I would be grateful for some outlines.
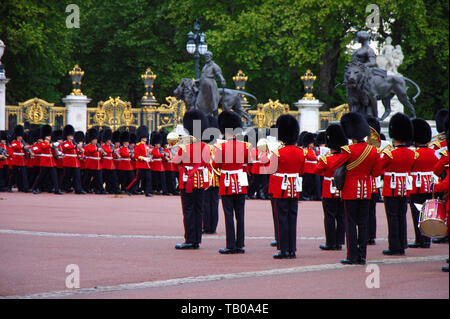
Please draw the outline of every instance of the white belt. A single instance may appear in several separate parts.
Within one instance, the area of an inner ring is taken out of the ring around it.
[[[22,153],[13,153],[13,155],[21,155],[22,156],[26,154]]]
[[[153,161],[162,161],[162,159],[160,158],[157,158],[153,159]]]
[[[261,163],[261,161],[260,160],[256,160],[251,163]]]
[[[298,177],[298,173],[288,174],[290,173],[275,173],[272,175],[280,177],[294,178]]]
[[[53,157],[53,155],[51,154],[39,154],[39,156],[48,157]]]
[[[324,177],[324,180],[333,181],[334,179],[334,177]]]
[[[410,174],[406,173],[403,173],[391,172],[385,172],[384,175],[390,175],[390,176],[394,175],[396,177],[406,177]]]
[[[129,161],[132,159],[130,158],[120,158],[117,160],[122,160]]]
[[[91,157],[87,156],[84,158],[89,159],[99,160],[102,158],[98,157]]]
[[[236,174],[241,173],[244,171],[241,169],[237,170],[221,170],[221,173],[228,174]]]
[[[192,166],[184,166],[185,169],[190,170],[194,169],[194,167]],[[205,169],[205,167],[201,166],[199,166],[198,169],[201,170]]]
[[[311,163],[315,164],[318,162],[316,161],[305,160],[305,163]]]
[[[409,174],[416,176],[418,175],[423,176],[432,176],[433,174],[433,172],[429,171],[425,172],[412,172]]]
[[[69,157],[76,157],[79,155],[73,154],[64,154],[64,156]]]
[[[103,157],[103,159],[113,160],[112,159],[114,158],[110,157]]]

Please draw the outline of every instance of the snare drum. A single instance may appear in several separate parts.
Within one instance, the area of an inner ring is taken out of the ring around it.
[[[419,228],[422,234],[427,237],[432,238],[442,238],[447,236],[447,225],[448,221],[446,212],[445,211],[445,201],[435,199],[431,199],[426,201],[422,208],[419,219]]]

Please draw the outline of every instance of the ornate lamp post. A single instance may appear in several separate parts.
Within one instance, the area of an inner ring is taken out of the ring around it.
[[[301,76],[301,80],[303,81],[305,92],[305,94],[302,99],[307,100],[314,100],[315,98],[312,92],[314,87],[313,86],[315,79],[316,81],[316,76],[308,69],[305,74],[306,75]]]
[[[73,69],[70,72],[69,70],[69,74],[71,77],[73,88],[71,95],[83,95],[83,93],[81,91],[81,82],[82,78],[84,75],[84,71],[77,65],[75,65]]]
[[[158,104],[152,92],[154,80],[156,79],[157,75],[153,73],[153,71],[149,68],[148,67],[145,73],[141,75],[141,79],[143,80],[145,88],[145,94],[142,98],[142,104],[145,106],[155,106]]]
[[[188,36],[188,40],[186,44],[186,49],[189,54],[194,55],[195,65],[195,78],[198,79],[199,77],[199,59],[200,55],[204,55],[207,51],[207,45],[205,39],[205,33],[199,33],[200,27],[200,22],[196,18],[193,28],[194,32],[190,31],[187,36]]]
[[[235,84],[236,90],[241,90],[241,91],[245,90],[245,86],[248,79],[248,77],[244,74],[242,70],[239,70],[237,74],[232,78]],[[240,95],[241,103],[244,108],[245,109],[249,107],[249,104],[245,96],[241,94]]]

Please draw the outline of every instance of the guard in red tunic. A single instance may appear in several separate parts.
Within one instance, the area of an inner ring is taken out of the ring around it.
[[[432,198],[432,192],[431,185],[434,180],[432,170],[438,160],[435,154],[435,151],[428,147],[432,134],[430,125],[425,120],[416,118],[412,121],[413,125],[415,148],[415,160],[411,169],[412,183],[412,189],[409,194],[410,198],[410,206],[414,229],[415,231],[415,242],[407,245],[410,248],[430,248],[430,238],[422,235],[418,226],[420,213],[415,204],[424,205],[425,201]]]
[[[50,178],[54,192],[59,195],[63,194],[59,188],[56,169],[56,156],[55,149],[57,145],[51,143],[52,129],[50,125],[44,125],[41,129],[41,137],[44,141],[38,144],[40,159],[40,171],[33,185],[32,189],[34,194],[38,194],[41,192],[39,188],[47,176],[50,175]]]
[[[276,126],[278,130],[278,138],[282,143],[276,153],[271,155],[269,172],[272,173],[270,188],[270,192],[273,196],[274,206],[277,222],[277,230],[278,236],[277,247],[280,251],[272,256],[276,259],[296,258],[297,223],[298,201],[302,185],[301,178],[303,174],[305,162],[305,157],[304,152],[295,145],[297,141],[299,133],[299,125],[297,120],[292,115],[284,114],[277,119]]]
[[[174,155],[169,147],[167,139],[168,134],[164,131],[161,132],[163,139],[163,150],[166,154],[166,158],[167,160],[163,162],[165,172],[166,182],[166,188],[169,195],[178,195],[176,187],[176,183],[178,172],[178,166],[172,162]]]
[[[431,148],[435,151],[436,155],[439,159],[441,155],[441,152],[447,150],[448,148],[447,142],[445,136],[445,128],[448,123],[449,110],[447,108],[443,108],[438,111],[435,116],[436,128],[436,129],[439,134],[433,138],[433,141],[429,143]]]
[[[88,144],[84,146],[85,164],[85,175],[84,188],[87,192],[92,193],[94,188],[95,194],[107,194],[103,186],[103,181],[101,159],[103,153],[104,156],[105,152],[98,143],[99,134],[96,128],[92,128],[87,131],[86,136],[86,141]],[[94,187],[91,188],[92,183]]]
[[[394,150],[385,149],[382,153],[381,158],[381,163],[384,170],[383,190],[382,193],[384,200],[388,224],[388,233],[389,249],[383,250],[383,254],[388,255],[404,255],[407,244],[407,227],[406,216],[409,193],[412,189],[413,185],[410,173],[416,157],[416,153],[407,147],[408,143],[412,141],[413,137],[413,126],[411,121],[404,113],[396,113],[391,119],[389,123],[389,134],[393,141]]]
[[[181,201],[183,213],[184,234],[185,242],[175,246],[176,249],[198,249],[202,238],[202,211],[204,194],[204,190],[209,187],[208,172],[208,167],[210,160],[210,147],[201,141],[202,136],[194,136],[195,132],[201,135],[208,125],[207,117],[199,110],[192,110],[185,113],[183,120],[184,129],[190,134],[181,145],[176,156],[174,157],[173,162],[180,165],[180,174],[179,179],[181,195]]]
[[[151,144],[155,147],[151,151],[152,160],[151,165],[153,185],[155,190],[159,192],[163,195],[168,195],[166,184],[166,179],[165,175],[164,162],[168,162],[168,157],[162,146],[163,140],[161,133],[154,131],[151,136]]]
[[[27,164],[25,159],[26,147],[23,139],[24,133],[24,127],[18,124],[15,128],[14,133],[15,139],[11,142],[10,147],[10,151],[12,171],[11,182],[15,182],[17,186],[19,191],[24,192],[28,192],[29,190],[27,171]]]
[[[119,173],[119,181],[121,186],[121,190],[123,193],[127,192],[130,196],[131,193],[128,187],[131,184],[135,177],[135,172],[133,166],[131,162],[133,154],[133,151],[129,145],[130,135],[128,131],[123,131],[120,136],[120,141],[122,146],[119,149],[119,164],[117,168]]]
[[[102,176],[105,183],[105,187],[106,191],[110,194],[120,194],[120,192],[116,168],[114,161],[114,153],[115,151],[114,146],[112,143],[112,130],[108,128],[101,131],[100,135],[102,140],[101,148],[103,149],[101,162],[102,170]]]
[[[40,161],[39,144],[43,142],[41,135],[40,129],[35,129],[30,132],[30,136],[29,140],[31,145],[30,151],[27,155],[28,159],[28,180],[31,185],[33,185],[40,171]]]
[[[63,190],[67,191],[73,187],[76,194],[86,194],[81,185],[81,176],[80,169],[79,154],[80,150],[75,143],[74,137],[75,131],[72,125],[66,125],[63,130],[63,134],[65,138],[65,140],[62,144],[64,175],[62,185]]]
[[[236,135],[241,135],[242,127],[242,122],[240,118],[236,113],[228,111],[223,111],[218,118],[219,126],[220,130],[224,135],[226,142],[218,145],[212,165],[216,170],[220,169],[221,173],[220,179],[219,194],[221,196],[225,219],[226,233],[226,248],[220,248],[219,253],[224,254],[245,253],[244,247],[245,243],[244,219],[245,215],[245,199],[248,184],[247,175],[243,169],[243,164],[249,162],[249,145],[242,141],[236,140]],[[236,218],[236,230],[235,227],[234,218]]]
[[[338,158],[336,155],[341,153],[341,147],[347,145],[348,141],[342,128],[339,124],[331,124],[326,130],[325,134],[326,144],[330,151],[329,153],[319,156],[317,165],[314,173],[323,176],[322,189],[322,203],[324,214],[324,220],[326,243],[325,245],[320,245],[320,249],[325,250],[341,250],[345,242],[345,220],[344,205],[341,196],[341,191],[337,189],[334,180],[334,170],[330,169]]]
[[[341,194],[344,204],[347,226],[346,230],[347,238],[347,259],[340,260],[342,264],[365,264],[366,260],[368,236],[368,224],[370,201],[372,193],[372,176],[379,176],[382,172],[380,164],[379,155],[376,148],[367,144],[364,140],[370,133],[370,129],[366,119],[359,113],[351,112],[343,115],[341,119],[341,125],[347,138],[352,139],[353,144],[348,146],[341,147],[341,153],[334,155],[339,159],[329,167],[332,171],[344,164],[346,169],[345,180]]]
[[[148,143],[149,132],[147,126],[140,126],[137,131],[137,137],[139,142],[134,149],[134,156],[136,163],[137,175],[133,183],[131,191],[133,194],[136,190],[140,182],[142,188],[144,191],[146,197],[152,197],[152,189],[151,162],[152,161],[150,148],[147,143]]]
[[[7,131],[2,130],[1,132],[0,130],[0,192],[3,192],[8,190],[9,166],[8,168],[9,160],[8,149],[8,145],[7,141],[8,141]]]
[[[316,177],[313,173],[315,169],[317,162],[317,158],[316,154],[314,150],[314,140],[315,142],[314,134],[308,132],[303,135],[302,144],[303,148],[305,157],[305,166],[303,178],[302,195],[302,200],[316,200],[315,195],[316,181]]]

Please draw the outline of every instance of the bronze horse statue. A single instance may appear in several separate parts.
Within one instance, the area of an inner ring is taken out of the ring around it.
[[[413,106],[410,102],[407,94],[406,82],[410,83],[417,89],[417,93],[411,100],[415,102],[420,93],[420,89],[418,85],[408,78],[400,75],[385,75],[375,71],[382,70],[375,68],[371,68],[358,61],[352,61],[346,66],[344,76],[344,82],[342,83],[346,88],[347,101],[351,112],[358,112],[364,114],[368,114],[378,118],[377,105],[377,100],[381,100],[386,110],[379,120],[382,121],[388,117],[391,112],[391,107],[390,100],[396,95],[405,108],[409,111],[411,117],[415,118],[415,111]]]
[[[245,119],[248,125],[251,120],[249,116],[242,107],[240,95],[245,95],[257,101],[256,97],[249,93],[242,91],[225,88],[218,88],[219,97],[219,101],[217,109],[214,107],[214,103],[208,103],[203,96],[205,95],[200,95],[200,90],[198,82],[192,79],[186,78],[182,78],[180,83],[173,93],[175,97],[184,101],[186,105],[186,110],[195,109],[199,109],[207,115],[212,115],[217,118],[218,112],[218,106],[225,110],[229,111],[232,110]]]

